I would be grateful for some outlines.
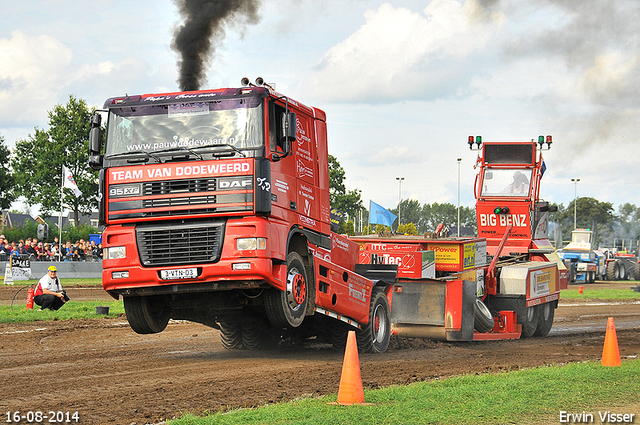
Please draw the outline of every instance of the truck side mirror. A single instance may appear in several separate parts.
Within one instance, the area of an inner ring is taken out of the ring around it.
[[[297,135],[297,121],[296,114],[292,112],[282,114],[282,139],[284,147],[285,154],[287,155],[291,153],[291,146],[290,142],[296,141]]]
[[[91,116],[91,127],[89,135],[89,155],[90,153],[89,163],[90,167],[95,170],[102,168],[102,156],[100,155],[101,149],[101,115],[97,113]]]

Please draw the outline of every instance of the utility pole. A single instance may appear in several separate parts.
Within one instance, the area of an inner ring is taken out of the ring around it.
[[[400,226],[401,218],[401,187],[402,181],[406,178],[402,177],[396,177],[396,181],[397,179],[399,182],[399,194],[398,213],[398,227]]]
[[[574,183],[575,187],[574,194],[574,231],[577,227],[577,183],[581,180],[578,178],[574,178],[570,180]]]

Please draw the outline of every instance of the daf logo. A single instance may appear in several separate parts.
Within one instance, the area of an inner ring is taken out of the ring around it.
[[[245,179],[241,180],[237,179],[233,179],[229,180],[219,181],[219,188],[221,189],[225,189],[242,188],[251,187],[252,183],[252,179]]]

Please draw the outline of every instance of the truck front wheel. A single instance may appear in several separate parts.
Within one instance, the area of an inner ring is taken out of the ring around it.
[[[297,327],[301,325],[304,319],[308,301],[308,291],[312,289],[307,287],[308,280],[306,270],[301,256],[296,252],[292,252],[287,255],[287,275],[286,290],[284,291],[273,289],[265,291],[265,309],[270,322],[277,328],[293,327]]]
[[[170,309],[164,303],[160,297],[152,296],[126,296],[124,299],[124,308],[127,319],[132,329],[139,334],[149,334],[161,332],[166,328],[170,317]]]
[[[371,299],[369,318],[369,323],[362,326],[361,330],[357,332],[357,340],[359,349],[363,352],[374,353],[381,353],[387,350],[390,340],[390,309],[386,295],[383,291],[374,289]]]

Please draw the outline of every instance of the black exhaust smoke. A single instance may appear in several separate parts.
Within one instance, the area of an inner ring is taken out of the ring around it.
[[[174,32],[174,39],[171,47],[181,55],[178,65],[179,69],[179,76],[178,83],[182,91],[198,90],[205,81],[205,67],[211,60],[215,54],[216,47],[224,38],[225,34],[223,25],[227,22],[244,18],[243,22],[254,24],[259,20],[257,13],[259,5],[259,0],[174,0],[185,23]]]

